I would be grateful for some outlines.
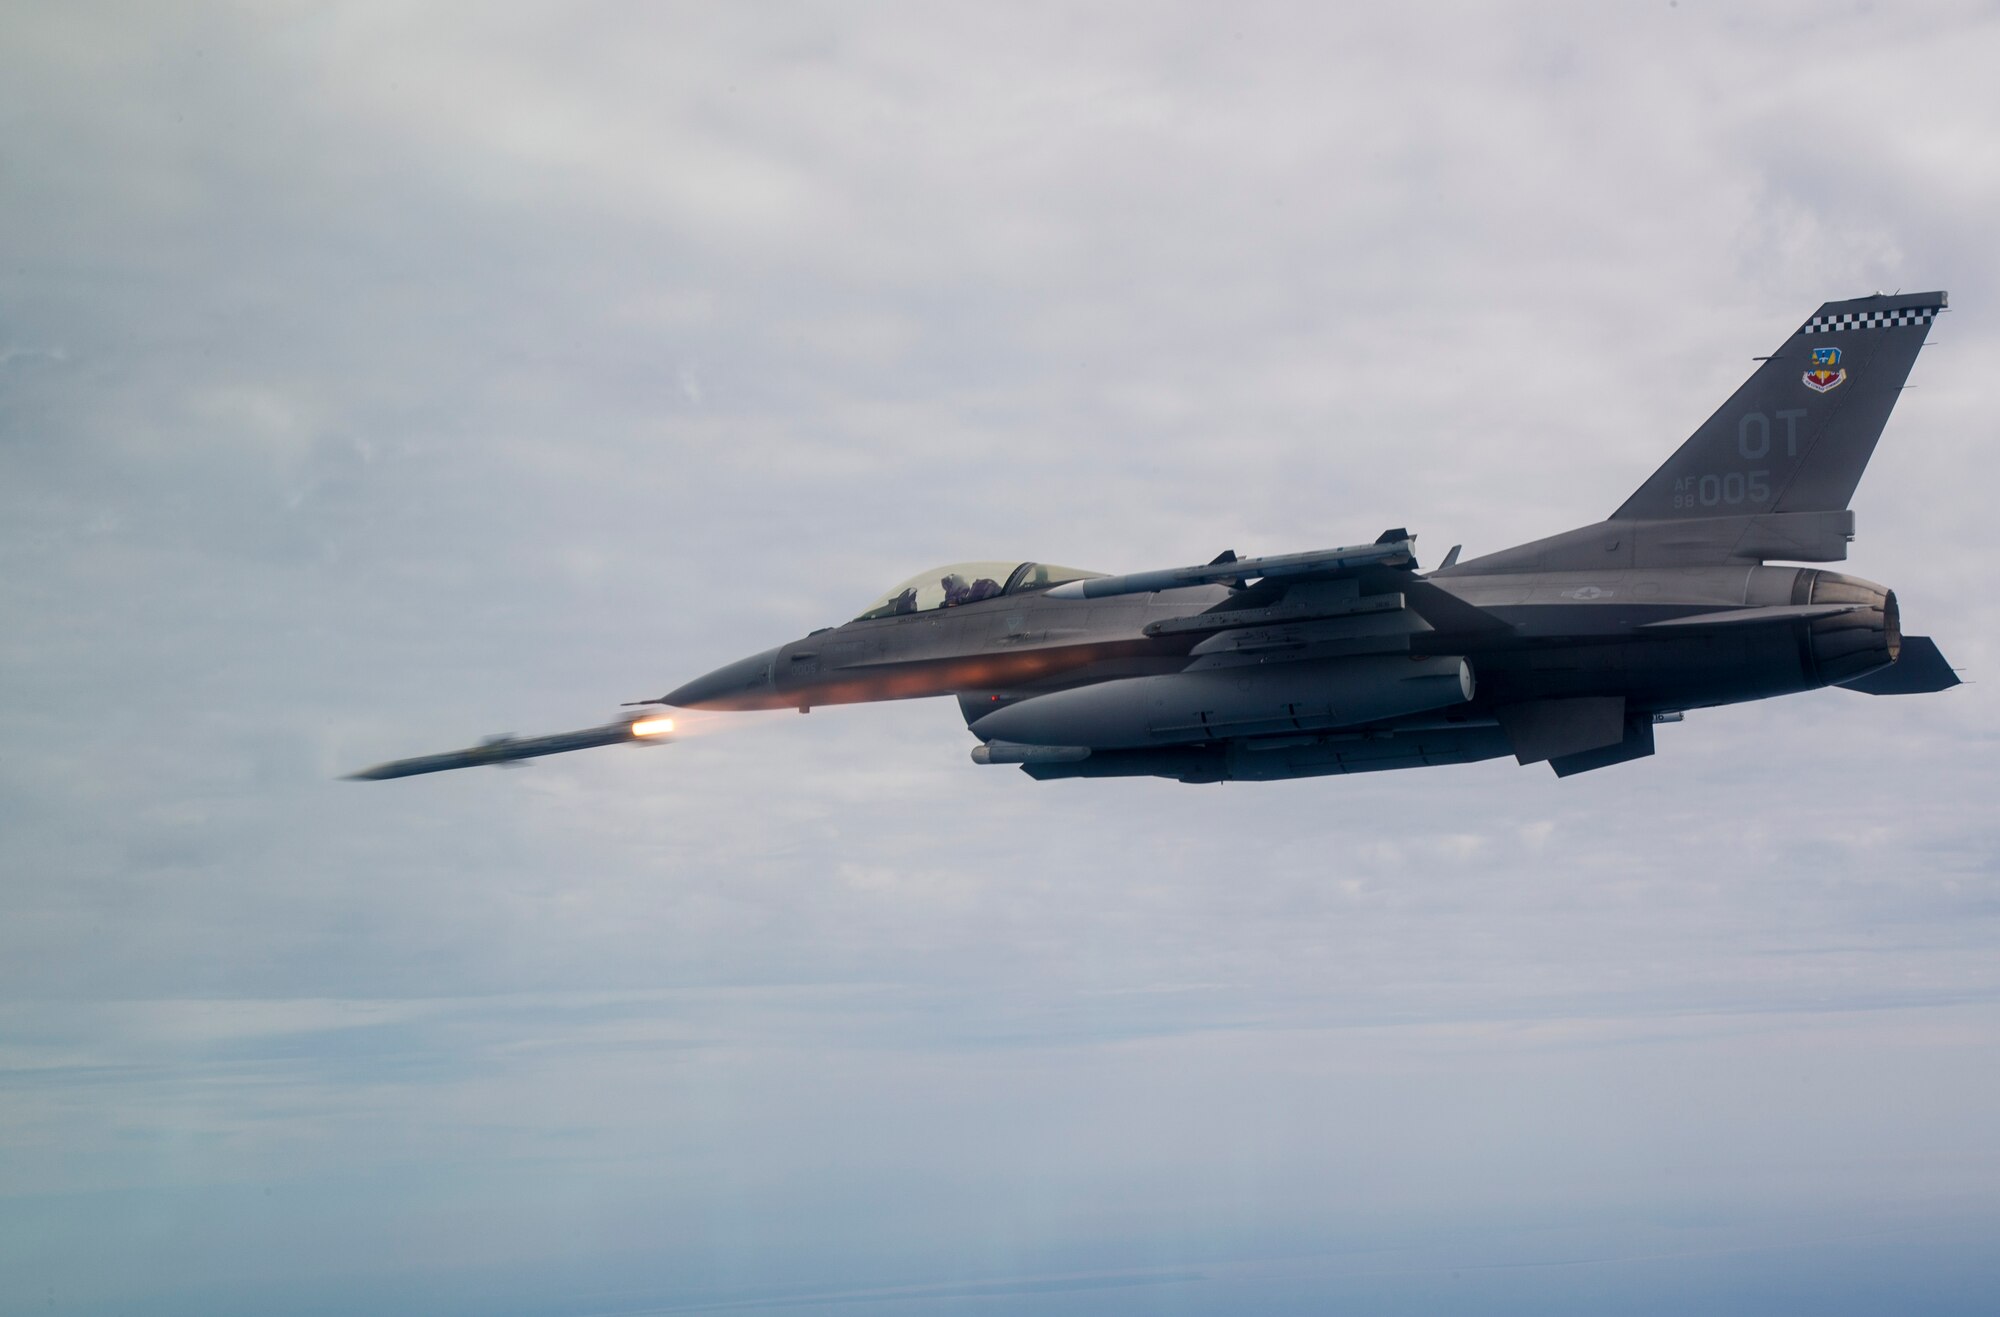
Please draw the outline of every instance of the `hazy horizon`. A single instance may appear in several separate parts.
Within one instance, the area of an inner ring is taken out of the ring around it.
[[[0,18],[6,254],[0,281],[0,1312],[767,1312],[1961,1312],[1990,1307],[2000,1211],[2000,848],[1992,422],[1979,399],[1999,351],[2000,13],[1991,5],[1688,4],[1392,10],[1311,6],[67,5]],[[1820,691],[1663,725],[1656,758],[1566,780],[1509,762],[1272,784],[1050,783],[968,762],[971,739],[949,700],[709,720],[682,743],[380,784],[337,779],[380,760],[586,725],[730,660],[840,621],[929,563],[1008,557],[1120,571],[1365,541],[1407,525],[1428,567],[1604,517],[1822,301],[1940,287],[1951,297],[1860,487],[1848,572],[1884,583],[1973,684],[1912,700]]]

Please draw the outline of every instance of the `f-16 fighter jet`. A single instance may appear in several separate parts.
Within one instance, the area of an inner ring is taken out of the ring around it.
[[[1656,724],[1678,721],[1684,712],[1833,685],[1871,696],[1943,691],[1959,680],[1929,637],[1904,635],[1895,592],[1863,579],[1804,564],[1844,561],[1856,525],[1848,504],[1946,294],[1939,292],[1828,302],[1799,327],[1729,400],[1605,520],[1461,563],[1456,547],[1434,571],[1421,572],[1410,532],[1390,529],[1370,544],[1249,558],[1226,551],[1203,565],[1111,575],[1037,562],[979,561],[931,569],[891,589],[851,621],[726,665],[649,703],[708,710],[776,709],[949,695],[957,698],[983,765],[1015,764],[1035,778],[1158,776],[1191,783],[1273,779],[1470,762],[1509,755],[1567,776],[1652,755]],[[438,756],[402,763],[461,767]]]

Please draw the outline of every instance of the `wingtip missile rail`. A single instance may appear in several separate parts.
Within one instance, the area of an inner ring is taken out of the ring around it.
[[[506,764],[543,756],[621,743],[648,744],[672,740],[673,719],[655,715],[640,715],[620,719],[595,727],[529,738],[497,737],[461,750],[391,761],[346,776],[346,780],[378,781],[484,765]]]

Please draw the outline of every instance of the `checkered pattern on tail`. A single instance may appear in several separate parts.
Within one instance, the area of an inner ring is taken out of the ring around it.
[[[1876,329],[1929,324],[1941,307],[1908,307],[1899,309],[1851,312],[1825,316],[1814,316],[1801,328],[1801,333],[1810,334],[1859,329]]]

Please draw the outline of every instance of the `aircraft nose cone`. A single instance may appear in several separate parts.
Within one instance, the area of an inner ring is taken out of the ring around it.
[[[726,665],[685,684],[663,697],[663,702],[672,706],[723,710],[742,709],[763,709],[773,707],[772,667],[781,648],[774,648]]]

